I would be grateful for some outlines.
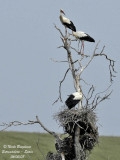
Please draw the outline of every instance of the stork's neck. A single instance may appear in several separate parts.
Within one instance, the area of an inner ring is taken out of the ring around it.
[[[73,36],[77,39],[79,39],[78,35],[76,34],[78,33],[73,31]]]
[[[76,32],[73,31],[72,34],[73,32],[73,36],[76,36]]]
[[[73,31],[73,36],[77,35],[74,33],[77,33]]]
[[[61,18],[63,15],[63,13],[61,11],[60,14]]]
[[[63,17],[60,13],[60,17],[59,17],[62,24],[63,24]]]

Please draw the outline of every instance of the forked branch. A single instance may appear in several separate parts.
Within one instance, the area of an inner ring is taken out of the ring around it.
[[[86,98],[85,96],[86,102],[85,107],[88,107],[92,109],[93,111],[97,106],[98,104],[105,100],[109,98],[112,92],[113,91],[109,91],[109,92],[108,91],[110,89],[111,85],[105,90],[94,95],[95,89],[93,85],[92,85],[89,90],[87,96]],[[101,96],[99,95],[103,94],[104,92],[105,94]],[[106,92],[107,92],[108,92],[107,94]]]
[[[47,129],[41,122],[38,117],[39,116],[36,116],[36,120],[34,121],[28,120],[28,122],[27,122],[13,121],[9,123],[4,123],[0,124],[1,127],[3,127],[5,128],[0,131],[2,131],[6,130],[8,128],[13,126],[26,125],[32,125],[37,123],[40,124],[40,125],[45,131],[54,136],[55,136],[55,133]]]
[[[113,75],[113,73],[118,73],[116,72],[114,66],[115,68],[115,61],[109,58],[108,57],[104,52],[103,54],[103,51],[105,47],[104,45],[102,52],[101,50],[101,53],[98,54],[97,52],[94,56],[104,56],[106,59],[107,60],[109,61],[109,65],[110,77],[110,82],[113,82],[113,78],[117,76]]]
[[[55,137],[53,138],[55,138],[57,143],[59,144],[57,145],[61,144],[61,140],[62,141],[59,134],[55,133],[56,132],[51,131],[45,127],[39,119],[37,115],[36,118],[36,120],[34,121],[29,120],[28,122],[12,121],[14,122],[6,123],[2,123],[0,126],[5,128],[0,131],[3,131],[12,126],[27,125],[32,125],[37,123],[47,132],[53,136]],[[61,154],[62,159],[65,157],[63,152],[62,151],[58,153],[62,153]]]

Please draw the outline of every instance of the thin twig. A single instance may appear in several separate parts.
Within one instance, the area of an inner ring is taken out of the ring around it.
[[[86,65],[85,67],[84,65],[82,72],[81,70],[80,74],[86,69],[93,59],[97,49],[98,49],[98,44],[99,46],[100,41],[99,41],[96,46],[94,50],[93,54],[90,59]]]
[[[77,54],[78,52],[78,56],[79,55],[83,56],[83,55],[81,55],[79,51],[73,47],[71,45],[71,49],[73,49]],[[84,58],[85,56],[87,58],[91,56],[89,55],[85,55],[84,53]]]
[[[64,36],[60,29],[54,24],[54,26],[60,33],[63,38],[64,38]]]
[[[108,57],[105,53],[102,53],[104,49],[106,47],[104,46],[101,52],[101,53],[97,53],[93,56],[103,56],[109,61],[109,65],[110,77],[110,82],[113,82],[113,77],[117,77],[113,75],[113,71],[115,73],[117,73],[114,68],[115,64],[115,61],[109,58]]]
[[[50,58],[51,61],[59,63],[68,63],[68,61],[62,61],[56,60],[52,58]]]
[[[58,103],[59,98],[62,103],[61,89],[62,84],[64,81],[68,72],[69,72],[70,68],[69,67],[65,73],[64,77],[63,78],[60,82],[59,89],[59,96],[57,100],[51,105],[54,105],[57,101]]]
[[[80,78],[80,81],[83,81],[86,85],[90,85],[92,84],[88,84],[84,79]]]

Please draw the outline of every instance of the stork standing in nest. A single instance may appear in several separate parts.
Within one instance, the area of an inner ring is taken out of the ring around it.
[[[62,15],[64,14],[65,15],[64,11],[61,9],[60,10],[60,19],[61,23],[65,26],[65,32],[67,36],[67,28],[71,29],[71,30],[76,32],[76,28],[73,23],[72,21]]]
[[[76,93],[72,93],[71,96],[70,94],[67,100],[66,99],[65,103],[68,107],[70,110],[72,108],[82,100],[83,96],[82,97],[82,92],[74,92]]]
[[[93,42],[95,42],[95,40],[90,36],[84,32],[80,31],[74,32],[73,30],[73,33],[72,33],[75,38],[80,41],[81,41],[82,45],[81,43],[80,55],[81,53],[82,47],[83,49],[83,56],[84,54],[84,41]]]

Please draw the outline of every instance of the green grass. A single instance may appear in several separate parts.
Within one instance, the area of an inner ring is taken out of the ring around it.
[[[20,158],[23,160],[44,160],[46,155],[48,151],[55,151],[55,149],[54,144],[55,140],[51,135],[47,134],[33,133],[15,132],[0,132],[0,160],[11,160],[13,159],[9,157],[12,155],[16,155],[17,154],[2,153],[2,150],[10,151],[14,151],[16,150],[21,151],[21,153],[17,155],[25,155],[25,157],[26,158]],[[90,154],[89,160],[120,160],[120,137],[105,137],[103,136],[99,138],[99,143]],[[8,145],[12,145],[15,146],[19,145],[24,146],[31,146],[31,148],[26,150],[31,151],[33,151],[33,153],[26,153],[26,154],[23,152],[27,149],[18,149],[16,148],[12,149],[8,148]],[[7,148],[5,149],[4,150],[4,145],[7,145]],[[14,158],[14,160],[21,159],[19,158]],[[37,141],[39,145],[37,147]]]
[[[43,155],[45,156],[49,150],[51,151],[55,151],[54,144],[54,138],[50,135],[46,134],[32,133],[16,132],[0,132],[0,156],[0,160],[10,160],[10,156],[11,154],[4,153],[4,154],[1,153],[4,149],[3,146],[6,145],[13,145],[18,146],[16,145],[27,146],[31,146],[31,149],[27,149],[31,151],[33,151],[33,153],[29,154],[24,154],[25,156],[24,160],[40,160],[44,160],[45,158],[44,159]],[[23,152],[21,154],[22,156],[25,149],[10,149],[8,148],[4,150],[9,150],[7,151],[14,150],[18,150]],[[37,143],[38,141],[39,145],[37,147]],[[16,155],[17,154],[12,154],[14,155]]]
[[[99,138],[99,144],[95,147],[90,156],[90,160],[120,160],[120,137],[107,137],[103,136]]]

